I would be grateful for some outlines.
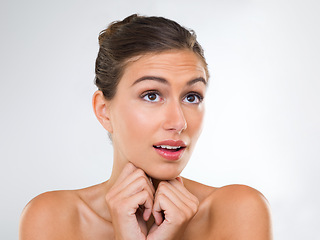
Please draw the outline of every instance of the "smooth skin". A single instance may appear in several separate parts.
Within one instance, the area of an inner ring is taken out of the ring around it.
[[[263,195],[254,189],[241,185],[233,185],[217,188],[207,186],[180,176],[190,157],[201,131],[204,112],[204,100],[207,78],[202,61],[192,51],[181,50],[145,55],[130,59],[120,80],[115,97],[111,100],[106,100],[101,91],[96,91],[93,97],[93,109],[100,123],[111,134],[114,148],[114,158],[112,174],[108,181],[85,189],[49,192],[37,196],[25,208],[21,217],[19,236],[20,240],[94,239],[151,240],[189,239],[268,240],[272,239],[270,214],[268,204]],[[168,160],[159,155],[153,146],[164,140],[181,140],[187,145],[179,160]]]

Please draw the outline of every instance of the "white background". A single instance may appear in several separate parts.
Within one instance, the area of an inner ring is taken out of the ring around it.
[[[217,187],[233,183],[246,184],[259,189],[269,200],[272,210],[275,239],[320,239],[319,231],[320,199],[319,189],[320,151],[320,89],[319,76],[320,50],[319,43],[320,3],[315,0],[294,1],[284,0],[224,0],[204,1],[168,0],[154,1],[146,0],[134,1],[124,0],[110,1],[58,0],[54,1],[34,0],[2,0],[0,10],[0,112],[0,178],[1,201],[0,210],[0,239],[9,240],[18,238],[18,224],[20,213],[29,200],[44,191],[81,188],[105,181],[110,175],[112,163],[112,149],[105,131],[96,120],[91,107],[91,98],[94,91],[94,64],[98,49],[97,37],[99,32],[112,21],[121,19],[133,13],[168,17],[196,31],[200,42],[204,47],[212,78],[207,96],[207,111],[205,127],[193,156],[183,175],[192,179]]]

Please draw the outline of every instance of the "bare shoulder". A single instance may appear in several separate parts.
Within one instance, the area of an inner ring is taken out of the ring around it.
[[[219,188],[211,194],[209,198],[210,202],[210,209],[212,220],[211,224],[212,224],[215,236],[220,236],[216,239],[223,238],[229,239],[264,240],[268,240],[272,239],[271,224],[271,218],[269,209],[269,205],[265,197],[260,192],[253,188],[243,185],[229,185],[224,187]]]
[[[214,193],[213,192],[217,190],[217,188],[206,185],[186,178],[183,178],[183,183],[186,188],[194,195],[197,197],[200,203],[200,204],[207,201],[205,200]]]
[[[75,191],[54,191],[52,192],[47,192],[39,195],[29,202],[23,211],[20,219],[19,236],[19,240],[27,240],[31,239],[35,240],[40,239],[73,239],[72,233],[79,219],[78,214],[77,202],[81,201]]]

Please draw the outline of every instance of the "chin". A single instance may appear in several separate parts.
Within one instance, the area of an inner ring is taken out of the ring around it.
[[[144,169],[142,168],[146,173],[148,176],[154,179],[163,180],[170,180],[174,179],[179,176],[183,169],[181,166],[171,166],[161,165],[163,166],[154,167],[149,169],[147,168]]]
[[[149,174],[147,175],[153,179],[156,179],[162,181],[167,181],[172,180],[179,176],[179,174],[172,175],[166,174],[150,174],[149,176]]]

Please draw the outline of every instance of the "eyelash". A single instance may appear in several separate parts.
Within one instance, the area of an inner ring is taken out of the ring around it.
[[[156,102],[154,101],[145,99],[145,97],[147,97],[149,95],[154,94],[160,97],[161,99],[161,95],[158,91],[154,90],[150,90],[148,91],[147,91],[143,93],[142,93],[140,97],[144,100],[150,102]]]
[[[198,102],[196,103],[192,103],[195,104],[199,104],[203,101],[204,97],[200,94],[196,92],[190,92],[188,93],[187,93],[183,99],[185,99],[189,96],[190,96],[194,95],[198,100]]]
[[[159,101],[154,101],[145,99],[145,97],[146,97],[151,94],[154,94],[161,98],[162,98],[161,93],[156,90],[150,90],[148,91],[147,91],[141,94],[140,97],[141,98],[146,101],[151,102],[157,102]],[[199,104],[203,101],[204,97],[200,94],[196,92],[188,92],[183,98],[183,100],[187,98],[188,96],[192,96],[193,95],[197,98],[197,102],[195,103],[190,103],[193,104]],[[160,101],[163,99],[158,100]]]

